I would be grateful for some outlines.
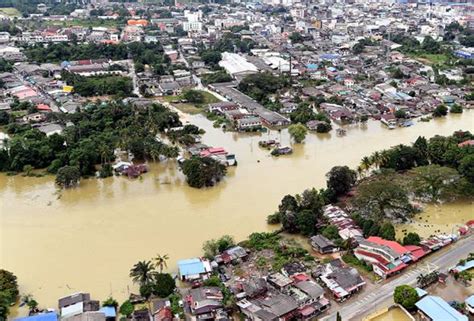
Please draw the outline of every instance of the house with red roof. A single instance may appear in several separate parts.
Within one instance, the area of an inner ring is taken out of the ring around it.
[[[410,250],[395,241],[386,240],[372,235],[370,238],[358,240],[359,246],[354,251],[355,256],[359,259],[371,264],[375,273],[384,278],[386,278],[399,272],[408,266],[409,262],[413,261]]]

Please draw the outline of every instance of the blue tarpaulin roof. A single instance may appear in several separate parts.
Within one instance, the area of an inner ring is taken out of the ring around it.
[[[111,317],[116,317],[116,311],[114,307],[107,306],[100,308],[100,311],[104,313],[106,318]]]
[[[200,259],[196,258],[192,259],[190,259],[182,260],[178,262],[179,272],[181,276],[194,275],[200,274],[205,272],[205,268],[203,263]]]
[[[437,296],[430,296],[425,297],[416,303],[417,308],[421,310],[425,314],[433,321],[468,321],[468,317],[462,314],[453,308],[445,301],[441,298]]]
[[[418,287],[415,288],[415,289],[417,293],[420,298],[428,294],[428,292]]]
[[[306,67],[309,69],[318,69],[318,65],[316,64],[315,64],[309,63],[311,64],[307,64]]]
[[[56,313],[55,312],[52,312],[48,313],[40,314],[36,315],[27,317],[17,318],[16,317],[15,321],[57,321],[58,319],[58,317]]]

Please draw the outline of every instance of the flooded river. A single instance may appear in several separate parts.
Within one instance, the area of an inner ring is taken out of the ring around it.
[[[334,134],[309,134],[304,144],[294,146],[294,155],[277,158],[270,157],[268,151],[258,148],[259,139],[277,138],[284,144],[290,144],[287,131],[252,135],[222,132],[200,115],[188,116],[188,120],[207,130],[202,140],[209,145],[224,147],[237,156],[239,166],[230,169],[227,178],[216,187],[202,190],[189,188],[174,163],[162,163],[151,166],[151,172],[134,182],[120,176],[103,180],[82,180],[79,188],[56,193],[53,177],[32,178],[0,176],[0,267],[13,271],[18,276],[22,293],[32,293],[42,307],[56,307],[58,297],[77,291],[90,291],[93,297],[102,300],[111,295],[122,301],[134,288],[128,276],[129,268],[139,260],[149,259],[157,254],[170,254],[169,271],[176,271],[176,260],[199,255],[203,241],[229,233],[239,241],[254,231],[267,231],[266,216],[274,211],[285,194],[293,194],[313,186],[319,188],[325,185],[325,174],[334,165],[356,166],[361,158],[375,151],[401,143],[410,143],[420,135],[430,137],[436,134],[447,135],[458,129],[474,130],[474,111],[424,123],[416,123],[414,127],[388,130],[378,122],[348,127],[346,137],[338,137]],[[461,222],[449,221],[453,216],[446,223],[461,223],[466,217],[455,216]]]

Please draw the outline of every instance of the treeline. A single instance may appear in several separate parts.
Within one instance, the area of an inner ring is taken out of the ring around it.
[[[412,199],[417,198],[430,202],[442,200],[447,201],[460,197],[472,197],[474,193],[474,147],[468,143],[460,144],[474,139],[470,132],[459,131],[448,137],[434,136],[428,140],[421,136],[411,146],[399,145],[363,158],[356,172],[346,166],[335,166],[326,175],[328,188],[319,190],[309,189],[298,195],[288,195],[284,196],[276,212],[268,216],[267,220],[269,224],[281,223],[284,230],[290,233],[300,233],[306,235],[321,233],[331,239],[338,240],[337,229],[327,224],[322,211],[323,206],[337,202],[354,188],[354,195],[346,201],[354,214],[353,218],[363,230],[364,236],[375,235],[394,240],[395,236],[392,220],[408,220],[417,210],[411,203]],[[412,244],[417,243],[416,236],[411,235],[403,243]]]
[[[40,44],[25,47],[24,52],[28,59],[37,63],[54,62],[71,61],[89,59],[103,59],[118,60],[133,59],[137,73],[144,70],[144,65],[150,65],[155,73],[160,75],[164,74],[168,71],[166,67],[170,62],[169,58],[164,54],[163,47],[158,43],[154,43],[132,42],[127,44],[122,43],[116,44],[101,44],[91,43],[87,44],[67,43],[51,43],[46,45]]]
[[[118,97],[128,97],[132,95],[133,91],[133,85],[132,81],[129,77],[125,77],[113,75],[107,75],[88,77],[83,76],[65,71],[62,71],[61,75],[62,79],[69,85],[74,86],[74,92],[85,97],[107,95],[114,95]]]
[[[153,105],[137,109],[130,105],[119,102],[109,102],[95,105],[90,105],[82,111],[70,115],[58,114],[50,114],[50,120],[63,124],[71,121],[74,125],[65,128],[62,134],[55,134],[48,136],[29,125],[20,125],[16,123],[11,123],[5,127],[7,132],[13,137],[6,142],[6,148],[0,151],[0,170],[18,172],[26,168],[47,169],[51,174],[66,166],[76,167],[82,176],[94,175],[96,171],[96,165],[105,165],[115,160],[114,149],[119,148],[133,153],[135,159],[144,160],[149,159],[158,160],[161,154],[167,157],[177,157],[179,148],[170,146],[156,140],[157,133],[163,132],[168,128],[182,125],[177,114],[160,105]]]
[[[251,74],[245,77],[239,84],[239,90],[251,97],[263,105],[267,106],[273,102],[269,99],[269,96],[276,93],[283,88],[289,86],[289,79],[282,76],[278,77],[269,72],[259,73]]]

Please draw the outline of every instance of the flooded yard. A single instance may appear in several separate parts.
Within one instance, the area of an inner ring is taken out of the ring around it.
[[[268,151],[257,146],[260,139],[278,139],[284,145],[291,145],[287,130],[256,134],[223,133],[201,115],[189,115],[187,120],[207,130],[202,141],[209,145],[220,146],[237,155],[238,167],[230,168],[228,177],[216,187],[199,190],[188,187],[175,162],[152,164],[149,173],[134,181],[122,177],[83,180],[78,188],[60,192],[56,191],[53,177],[30,178],[0,174],[0,266],[14,272],[18,277],[22,293],[32,293],[42,307],[56,307],[58,298],[73,292],[88,291],[95,298],[102,300],[112,295],[121,302],[135,288],[128,276],[130,267],[140,260],[150,259],[157,254],[169,254],[169,272],[176,272],[176,260],[200,255],[203,242],[227,233],[241,241],[252,232],[269,230],[274,227],[266,225],[266,215],[273,213],[284,195],[298,193],[309,187],[325,187],[325,174],[335,165],[357,166],[362,157],[397,144],[413,142],[419,135],[430,137],[436,134],[448,135],[459,129],[473,129],[474,111],[442,119],[437,119],[427,123],[417,123],[413,127],[388,130],[378,122],[370,121],[365,125],[347,126],[347,136],[339,137],[335,134],[309,134],[304,144],[293,145],[293,155],[276,158],[270,156]],[[448,230],[472,216],[472,204],[447,205],[427,210],[430,222]]]

